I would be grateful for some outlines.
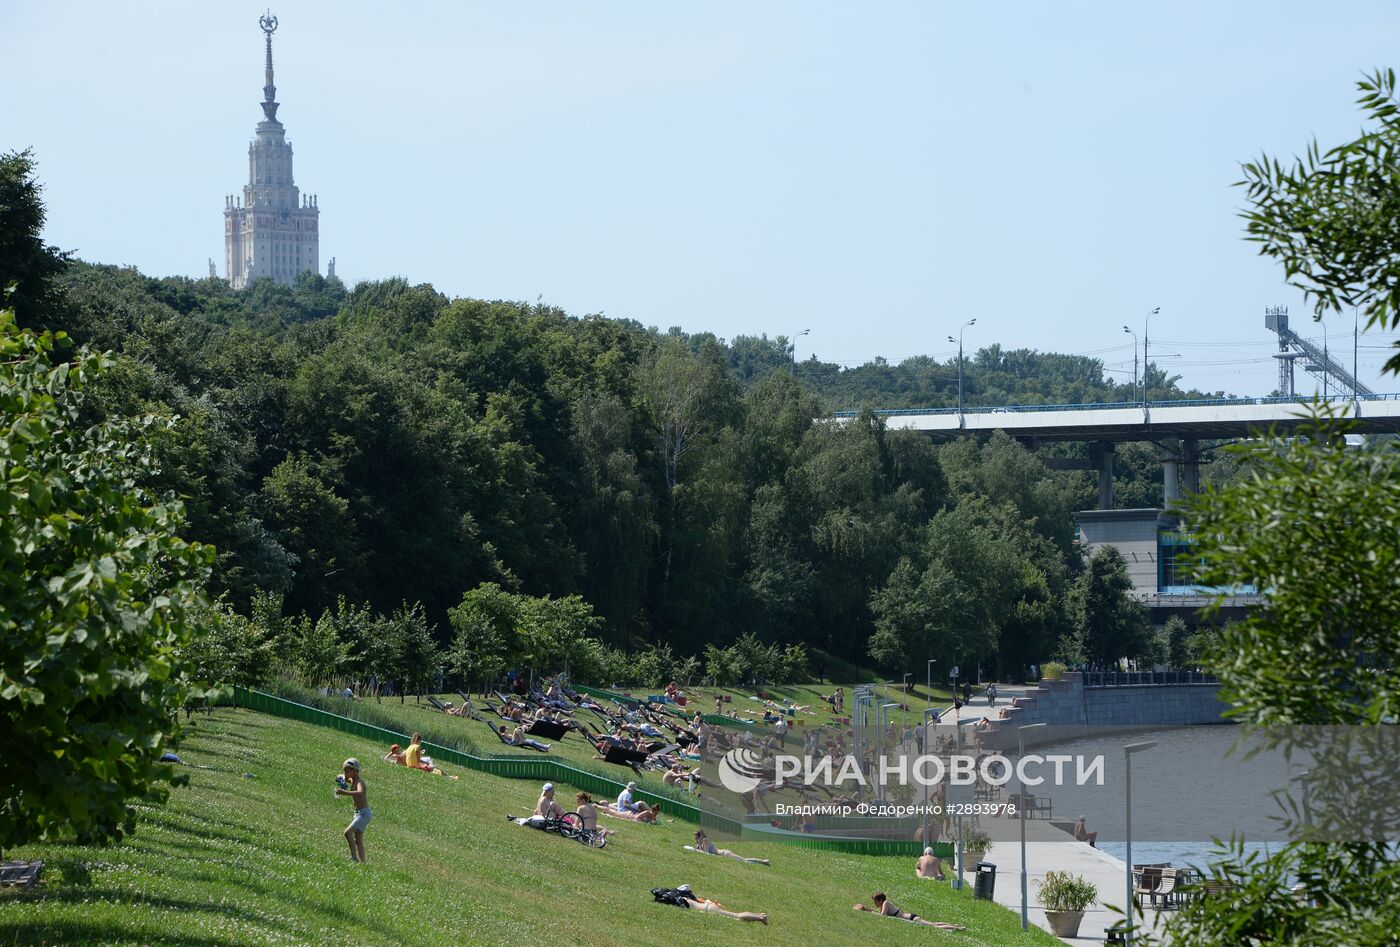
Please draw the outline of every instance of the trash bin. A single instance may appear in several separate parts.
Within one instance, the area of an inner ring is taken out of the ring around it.
[[[993,900],[996,874],[996,864],[982,861],[975,866],[976,873],[974,883],[974,898],[990,901]]]

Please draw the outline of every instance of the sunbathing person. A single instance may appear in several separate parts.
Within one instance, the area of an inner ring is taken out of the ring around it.
[[[727,909],[721,904],[711,899],[700,898],[693,893],[690,885],[684,884],[673,890],[678,896],[674,901],[668,898],[665,902],[688,908],[744,921],[768,923],[767,913],[734,912]],[[661,889],[657,889],[653,891],[654,898]]]
[[[616,834],[614,829],[598,827],[597,818],[598,811],[587,792],[578,792],[575,797],[577,805],[575,814],[581,827],[586,830],[600,832],[604,837]]]
[[[703,830],[697,830],[694,834],[694,845],[682,846],[687,850],[707,854],[728,857],[749,864],[771,865],[769,859],[747,858],[739,855],[728,849],[721,849],[716,847],[715,843],[706,836]]]
[[[1086,829],[1086,820],[1084,815],[1081,815],[1075,824],[1073,830],[1074,837],[1077,841],[1086,842],[1092,847],[1096,847],[1097,832],[1088,832]]]
[[[389,752],[385,755],[384,760],[397,765],[407,765],[404,754],[399,744],[395,743],[389,748]]]
[[[854,904],[853,909],[859,911],[866,911],[926,926],[930,926],[945,930],[959,931],[967,929],[964,926],[942,922],[934,922],[920,917],[912,912],[901,911],[883,892],[876,892],[872,897],[874,907],[868,907],[862,903]]]
[[[548,752],[550,746],[526,737],[523,726],[517,725],[513,734],[507,736],[506,725],[500,725],[498,733],[501,739],[509,745],[527,747],[544,752]]]
[[[555,799],[555,789],[553,783],[545,783],[534,810],[534,815],[544,818],[561,818],[566,814],[563,808]]]
[[[637,821],[655,823],[659,810],[659,804],[651,806],[641,801],[634,801],[633,795],[638,785],[634,782],[629,782],[624,790],[618,797],[605,811],[612,816],[631,819]]]
[[[687,782],[693,790],[694,785],[717,786],[716,782],[700,774],[698,769],[687,769],[680,761],[675,761],[663,775],[663,784],[674,785]]]
[[[926,847],[923,854],[916,862],[916,878],[930,878],[941,881],[945,879],[940,860],[934,853],[932,847]]]

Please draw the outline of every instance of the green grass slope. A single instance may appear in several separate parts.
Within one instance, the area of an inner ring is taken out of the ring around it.
[[[682,851],[692,828],[683,822],[650,826],[612,822],[620,831],[602,851],[504,822],[503,815],[529,811],[538,786],[464,771],[456,781],[379,763],[378,747],[337,732],[226,708],[206,718],[181,750],[192,778],[164,807],[146,810],[136,835],[115,847],[48,846],[7,852],[8,856],[43,857],[48,865],[42,889],[0,893],[0,943],[283,944],[491,944],[532,942],[635,945],[701,938],[724,944],[936,943],[997,945],[1057,943],[1038,929],[1022,933],[1015,914],[939,883],[915,880],[909,860],[813,852],[772,843],[733,843],[743,854],[772,858],[774,867],[752,866]],[[351,864],[341,832],[350,815],[348,800],[333,797],[333,777],[345,756],[362,759],[375,817],[367,834],[368,865]],[[685,883],[735,909],[770,912],[769,927],[653,904],[649,888]],[[849,906],[879,888],[919,915],[966,924],[968,932],[950,933],[853,912]]]

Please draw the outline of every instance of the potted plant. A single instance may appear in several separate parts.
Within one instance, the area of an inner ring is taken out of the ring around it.
[[[1076,938],[1086,908],[1098,899],[1098,888],[1080,875],[1072,875],[1067,872],[1053,870],[1046,873],[1044,880],[1037,881],[1041,901],[1051,930],[1059,938]]]
[[[963,834],[964,866],[974,866],[980,861],[984,860],[987,854],[993,847],[993,843],[988,834],[980,828],[975,826],[965,828]]]

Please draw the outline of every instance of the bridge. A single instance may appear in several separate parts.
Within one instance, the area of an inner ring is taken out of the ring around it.
[[[1003,431],[1033,447],[1040,442],[1068,441],[1093,442],[1088,461],[1050,459],[1047,467],[1099,471],[1099,508],[1113,508],[1112,485],[1113,444],[1132,441],[1157,442],[1163,449],[1165,506],[1170,506],[1179,499],[1181,480],[1189,491],[1198,488],[1198,441],[1257,436],[1271,429],[1288,435],[1308,423],[1312,400],[1296,397],[1230,398],[1150,402],[991,406],[987,407],[877,410],[873,413],[885,419],[888,428],[923,431],[938,440]],[[1335,396],[1325,400],[1353,421],[1356,434],[1400,434],[1400,393]],[[835,412],[837,419],[856,418],[858,411]]]

